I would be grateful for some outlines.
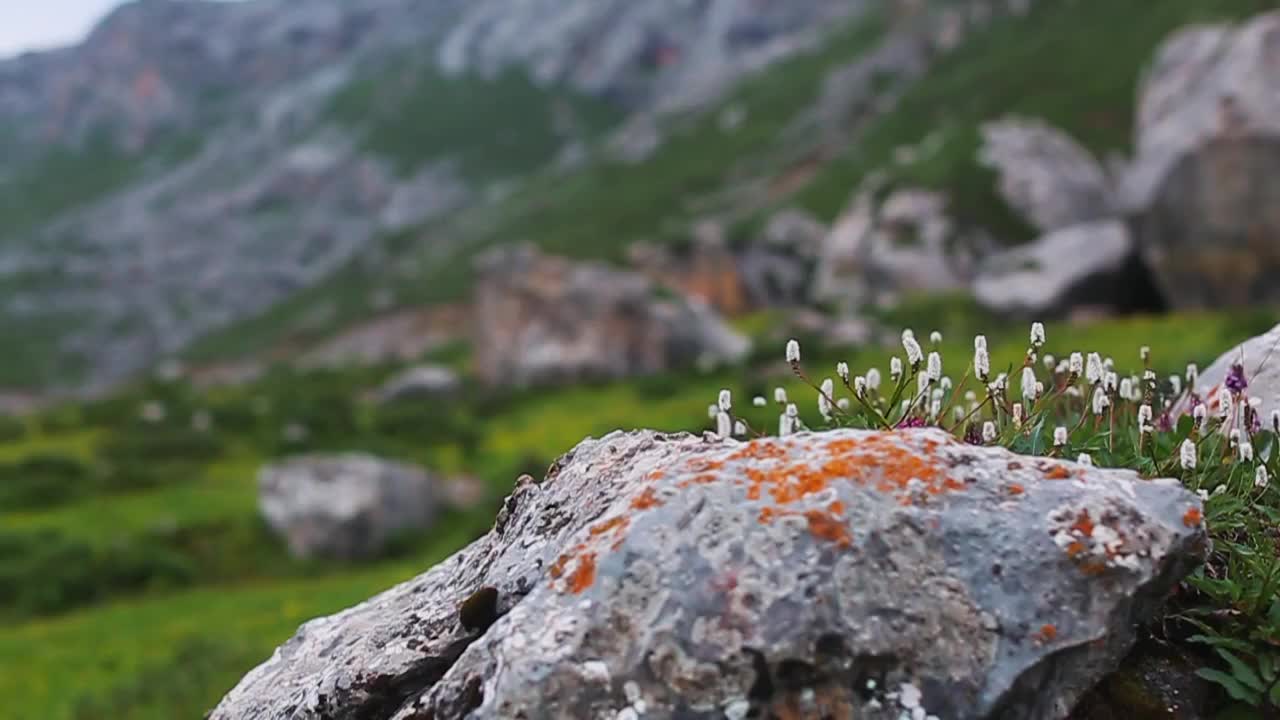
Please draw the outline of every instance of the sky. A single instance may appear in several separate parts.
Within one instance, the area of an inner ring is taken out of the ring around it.
[[[62,46],[78,42],[102,16],[123,0],[0,0],[0,57],[7,57],[28,50]]]

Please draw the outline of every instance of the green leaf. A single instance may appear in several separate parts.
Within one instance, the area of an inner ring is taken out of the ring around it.
[[[1261,704],[1261,695],[1243,686],[1232,676],[1220,671],[1206,668],[1202,668],[1195,673],[1201,678],[1219,685],[1224,688],[1233,699],[1257,706]]]
[[[1266,692],[1266,685],[1257,674],[1254,669],[1231,652],[1219,647],[1216,652],[1231,666],[1233,676],[1241,682],[1259,693]]]

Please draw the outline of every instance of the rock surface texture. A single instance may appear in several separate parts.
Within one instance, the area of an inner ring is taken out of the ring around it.
[[[1152,269],[1169,302],[1176,307],[1209,308],[1280,300],[1280,286],[1270,280],[1280,271],[1280,183],[1274,182],[1280,171],[1280,11],[1266,13],[1240,26],[1200,26],[1174,35],[1159,51],[1142,87],[1136,126],[1136,155],[1124,178],[1121,195],[1126,210],[1138,219],[1138,236],[1147,265]]]
[[[1232,366],[1238,364],[1244,368],[1244,378],[1248,385],[1245,391],[1250,398],[1259,398],[1263,403],[1258,409],[1259,418],[1266,427],[1270,428],[1272,413],[1280,409],[1280,324],[1269,331],[1243,342],[1224,353],[1209,366],[1200,372],[1196,392],[1212,411],[1219,411],[1225,390],[1225,382]],[[1183,407],[1183,411],[1190,411],[1190,407]]]
[[[1113,667],[1132,642],[1134,629],[1204,553],[1199,501],[1175,482],[1141,480],[1135,475],[966,445],[937,430],[884,433],[846,430],[745,443],[639,431],[585,441],[553,465],[542,482],[523,477],[488,534],[428,572],[342,613],[308,623],[226,696],[210,720],[475,718],[794,717],[1051,719],[1064,717],[1082,693]]]
[[[985,307],[999,312],[1027,315],[1050,315],[1084,307],[1098,307],[1112,309],[1131,309],[1143,307],[1150,303],[1150,283],[1142,281],[1144,274],[1137,266],[1136,247],[1126,226],[1118,220],[1104,220],[1076,225],[1050,233],[1028,245],[1020,246],[984,258],[973,284],[975,298]]]
[[[523,385],[588,378],[616,377],[657,372],[689,364],[713,364],[740,359],[750,350],[749,340],[730,329],[710,307],[658,288],[640,274],[620,270],[598,263],[580,263],[545,255],[528,245],[496,250],[481,259],[475,297],[473,327],[477,375],[491,385]]]
[[[426,528],[438,512],[440,502],[434,481],[420,469],[360,454],[301,457],[263,468],[259,475],[259,508],[269,526],[286,540],[291,553],[298,557],[330,557],[353,559],[376,555],[397,532]]]
[[[999,191],[1008,205],[1041,232],[1050,232],[1078,224],[1104,219],[1113,214],[1112,190],[1103,168],[1088,151],[1067,134],[1040,121],[1014,118],[1007,118],[982,126],[983,144],[979,157],[983,164],[996,170],[999,176]]]

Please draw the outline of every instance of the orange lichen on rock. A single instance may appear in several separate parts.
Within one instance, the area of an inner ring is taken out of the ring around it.
[[[657,494],[652,487],[647,487],[630,504],[631,508],[637,510],[647,510],[663,505],[657,498]]]
[[[586,552],[579,556],[576,567],[568,579],[568,590],[575,594],[579,594],[589,587],[594,583],[596,571],[596,554],[592,552]]]
[[[804,513],[804,516],[808,522],[809,530],[815,537],[835,543],[838,547],[847,548],[852,544],[852,538],[846,525],[838,518],[818,510],[811,510]]]
[[[1042,626],[1037,634],[1037,639],[1042,642],[1051,642],[1056,639],[1058,635],[1058,631],[1055,625],[1051,624],[1044,624]]]
[[[1199,508],[1193,507],[1187,510],[1184,514],[1182,520],[1185,526],[1190,527],[1199,527],[1203,521],[1203,516],[1202,512]]]
[[[590,532],[591,536],[598,536],[620,529],[625,529],[629,523],[629,519],[624,516],[619,515],[597,524],[591,527]]]
[[[1056,480],[1067,479],[1071,477],[1072,472],[1062,465],[1056,465],[1044,472],[1047,479]]]
[[[1091,537],[1095,526],[1087,510],[1082,510],[1077,517],[1075,522],[1070,529],[1077,531],[1086,537]]]
[[[1019,484],[1015,483],[1008,486],[1007,491],[1012,495],[1022,495],[1025,491],[1024,487]]]

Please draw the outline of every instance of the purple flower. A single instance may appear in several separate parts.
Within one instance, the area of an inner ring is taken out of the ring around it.
[[[1166,412],[1160,415],[1156,422],[1157,429],[1162,432],[1171,432],[1174,428],[1173,420],[1170,413]]]
[[[921,417],[908,417],[898,423],[897,428],[902,429],[907,429],[922,428],[927,426],[927,423],[925,419]]]
[[[966,429],[964,439],[966,443],[973,445],[984,445],[984,442],[981,427],[977,424],[969,424]]]
[[[1225,385],[1233,394],[1238,395],[1248,387],[1248,383],[1245,377],[1245,372],[1242,364],[1233,364],[1230,368],[1225,380]]]

